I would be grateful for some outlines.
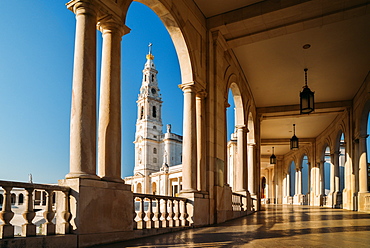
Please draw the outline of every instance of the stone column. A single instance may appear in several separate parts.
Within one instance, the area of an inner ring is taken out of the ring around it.
[[[188,83],[186,84],[181,84],[179,87],[183,90],[184,94],[184,107],[183,130],[183,159],[182,166],[183,184],[183,188],[182,192],[186,193],[191,192],[197,192],[197,143],[196,116],[196,110],[195,91],[195,87],[194,83]]]
[[[359,160],[359,193],[364,193],[368,192],[367,178],[368,176],[367,159],[366,157],[367,153],[366,144],[366,140],[367,136],[363,137],[360,137],[359,140],[359,154],[358,152]]]
[[[325,161],[321,161],[320,164],[320,194],[324,196],[325,194],[325,171],[324,167]]]
[[[335,192],[336,188],[335,190],[335,170],[334,157],[335,157],[334,153],[331,153],[330,156],[330,192],[331,194]]]
[[[334,190],[335,192],[339,192],[340,186],[340,182],[339,165],[339,156],[340,152],[339,151],[335,151],[333,155],[334,173]]]
[[[247,157],[248,161],[248,189],[252,197],[256,195],[255,186],[254,173],[255,175],[255,167],[254,163],[255,163],[254,157],[255,151],[255,143],[248,143],[248,151],[247,149],[248,155]]]
[[[248,191],[247,186],[248,181],[247,160],[247,151],[245,151],[246,143],[246,135],[247,129],[245,125],[238,125],[240,126],[236,126],[237,132],[237,165],[235,169],[235,173],[236,189],[237,192],[244,192]]]
[[[87,2],[74,2],[67,7],[76,14],[76,32],[72,94],[71,124],[70,131],[70,171],[65,178],[86,178],[99,179],[96,175],[96,31],[97,15],[94,4]]]
[[[100,98],[99,117],[98,150],[98,168],[99,176],[104,180],[122,182],[121,175],[121,37],[130,30],[119,21],[118,22],[109,17],[99,21],[98,26],[103,38],[101,72]]]
[[[205,98],[207,94],[203,89],[196,94],[196,109],[197,117],[196,115],[197,127],[197,171],[198,175],[197,182],[197,189],[201,192],[207,192],[206,175],[206,152],[205,123]]]

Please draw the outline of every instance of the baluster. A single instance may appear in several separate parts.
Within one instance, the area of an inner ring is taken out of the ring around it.
[[[69,208],[69,191],[63,191],[63,200],[64,209],[61,213],[63,222],[58,227],[58,234],[68,234],[70,231],[71,223],[70,225],[71,214]]]
[[[15,214],[11,211],[11,191],[12,187],[3,187],[4,191],[3,208],[1,212],[0,213],[0,218],[3,222],[3,223],[0,227],[0,237],[3,238],[10,238],[14,237],[14,226],[10,224],[10,222]]]
[[[174,223],[176,227],[180,226],[180,221],[181,223],[180,216],[180,203],[179,205],[180,201],[178,200],[176,200],[176,203],[174,205],[174,212],[175,214],[173,220],[174,218]]]
[[[161,219],[161,213],[160,209],[161,205],[160,206],[161,200],[162,199],[158,198],[156,200],[156,210],[154,214],[155,220],[155,228],[160,228],[162,227],[162,223],[160,219]]]
[[[173,199],[169,199],[168,204],[168,227],[174,227],[174,217],[173,219],[174,215],[173,208],[174,201]],[[166,206],[167,208],[167,205]]]
[[[145,216],[144,205],[144,198],[146,197],[139,197],[140,199],[140,208],[138,214],[139,221],[138,219],[137,224],[137,228],[140,229],[146,229],[146,224],[144,220]]]
[[[43,214],[44,217],[46,221],[46,223],[42,224],[42,234],[45,235],[51,235],[55,234],[55,225],[52,221],[55,215],[55,213],[52,208],[52,202],[53,190],[46,190],[47,193],[46,198],[46,209]]]
[[[136,213],[136,198],[134,195],[133,200],[133,227],[134,231],[136,229],[138,229],[137,220],[138,219],[139,219],[138,213]]]
[[[154,228],[154,223],[153,218],[154,214],[153,213],[152,200],[153,202],[152,198],[148,198],[149,202],[148,203],[148,209],[146,215],[147,219],[146,224],[146,228],[149,229]]]
[[[180,216],[181,220],[181,226],[189,226],[189,221],[187,219],[189,215],[188,216],[187,209],[187,200],[182,200],[181,203],[182,203],[181,218]],[[179,202],[180,204],[180,201]]]
[[[169,227],[169,223],[168,218],[167,220],[169,214],[168,213],[168,208],[167,203],[168,205],[168,201],[167,199],[163,199],[163,205],[162,218],[161,216],[162,222],[162,227],[167,228],[165,227]]]
[[[22,236],[26,236],[27,237],[32,236],[36,236],[36,225],[33,224],[32,221],[34,218],[36,214],[35,214],[33,206],[33,189],[31,188],[26,188],[26,209],[24,213],[22,215],[26,222],[26,223],[22,225]]]

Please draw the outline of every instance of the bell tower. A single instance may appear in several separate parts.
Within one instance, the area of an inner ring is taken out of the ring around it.
[[[137,116],[135,140],[135,165],[134,172],[135,174],[140,173],[148,180],[146,184],[144,181],[143,193],[148,193],[150,188],[149,183],[149,174],[159,170],[161,166],[161,148],[160,143],[162,136],[162,128],[163,126],[161,116],[162,101],[157,79],[157,74],[158,72],[155,67],[154,61],[154,57],[152,53],[152,45],[150,42],[149,47],[149,52],[146,56],[147,61],[144,66],[143,73],[142,83],[138,97],[137,104],[138,113]]]

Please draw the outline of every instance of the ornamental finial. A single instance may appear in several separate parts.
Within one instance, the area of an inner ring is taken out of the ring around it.
[[[152,60],[154,59],[154,56],[152,54],[152,45],[154,44],[150,43],[149,42],[148,48],[149,46],[149,52],[146,57],[147,59]]]

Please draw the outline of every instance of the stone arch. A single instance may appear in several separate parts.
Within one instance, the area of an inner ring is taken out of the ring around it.
[[[24,196],[21,192],[18,196],[18,204],[21,205],[24,203]]]
[[[137,183],[136,188],[136,193],[143,193],[142,190],[142,185],[139,181],[139,183]]]
[[[157,186],[156,182],[152,182],[152,194],[155,195],[156,195],[157,191]]]
[[[182,83],[194,82],[195,74],[193,65],[195,61],[194,55],[189,51],[191,50],[189,47],[191,43],[190,38],[188,38],[184,29],[180,24],[185,22],[180,19],[180,12],[176,12],[175,6],[169,7],[165,6],[165,4],[160,1],[144,0],[135,0],[135,1],[143,4],[150,8],[155,14],[159,17],[166,28],[171,38],[177,53],[181,71]]]
[[[360,137],[364,137],[368,135],[368,132],[367,127],[369,115],[370,109],[370,100],[369,100],[364,104],[360,118],[359,129],[359,133]]]
[[[11,205],[15,205],[16,203],[16,194],[12,193],[11,196]]]

